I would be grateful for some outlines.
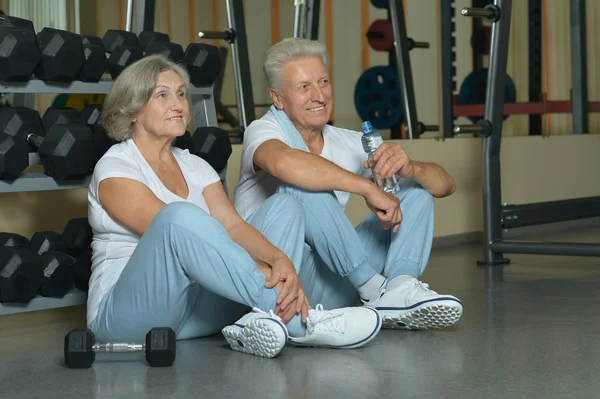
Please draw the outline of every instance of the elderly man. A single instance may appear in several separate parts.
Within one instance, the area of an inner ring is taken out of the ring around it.
[[[361,144],[361,133],[328,125],[333,103],[332,89],[328,76],[328,59],[324,45],[318,42],[295,38],[282,40],[267,51],[263,67],[269,87],[273,105],[262,118],[251,123],[245,131],[239,182],[235,189],[234,204],[240,215],[261,232],[260,215],[269,215],[272,197],[284,193],[291,195],[298,202],[289,212],[303,212],[305,230],[302,257],[293,258],[303,290],[311,302],[320,303],[327,308],[337,308],[350,305],[360,297],[363,304],[376,308],[382,317],[384,328],[411,329],[443,328],[455,324],[462,314],[462,304],[456,297],[436,293],[418,279],[424,271],[430,254],[433,235],[433,199],[451,195],[455,189],[454,179],[437,164],[412,161],[400,144],[386,142],[379,147],[373,156],[372,172]],[[355,229],[343,212],[351,193],[362,196],[372,212]],[[382,178],[396,176],[398,183],[397,195],[391,195],[377,187],[370,178],[373,173]],[[283,274],[278,277],[283,281],[289,277]],[[264,232],[269,240],[277,239]]]

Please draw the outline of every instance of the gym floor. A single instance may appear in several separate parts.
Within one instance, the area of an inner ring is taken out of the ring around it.
[[[437,331],[382,331],[376,340],[364,348],[353,350],[337,350],[285,348],[276,359],[264,359],[231,351],[220,335],[203,339],[177,342],[177,360],[172,368],[158,369],[146,367],[142,354],[99,355],[91,370],[69,370],[63,366],[62,353],[63,337],[69,329],[79,327],[84,319],[83,307],[3,317],[0,322],[0,397],[5,398],[138,398],[196,397],[305,398],[319,397],[332,398],[408,398],[423,397],[448,398],[598,398],[600,381],[597,377],[600,355],[600,260],[596,258],[575,258],[532,255],[507,255],[512,261],[510,266],[489,269],[477,267],[475,262],[482,256],[481,244],[435,247],[423,281],[439,292],[454,294],[463,301],[465,311],[462,319],[455,327]],[[596,225],[558,233],[538,233],[526,239],[550,241],[600,242],[600,227]]]

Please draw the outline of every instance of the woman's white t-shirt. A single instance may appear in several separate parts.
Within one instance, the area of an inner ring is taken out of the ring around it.
[[[162,201],[167,204],[178,201],[194,203],[210,215],[209,209],[203,196],[203,191],[206,186],[220,181],[218,174],[207,162],[185,150],[172,147],[172,151],[178,163],[187,184],[189,193],[187,198],[181,198],[165,187],[140,152],[132,139],[127,140],[112,146],[96,165],[90,182],[88,194],[88,219],[93,232],[92,251],[92,273],[89,285],[87,309],[87,324],[90,325],[97,315],[101,300],[117,281],[124,267],[134,251],[141,236],[115,220],[107,213],[99,202],[98,187],[100,182],[108,178],[127,178],[143,183]]]

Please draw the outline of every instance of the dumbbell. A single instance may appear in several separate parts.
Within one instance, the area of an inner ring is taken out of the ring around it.
[[[39,64],[41,55],[32,21],[4,15],[0,15],[0,81],[7,82],[25,82],[29,80]]]
[[[33,234],[29,242],[29,247],[31,251],[39,255],[49,251],[60,252],[76,257],[82,252],[90,249],[93,236],[93,233],[87,218],[73,218],[68,221],[61,234],[54,231],[39,231]]]
[[[142,31],[138,36],[139,43],[144,52],[145,56],[156,54],[160,54],[174,62],[179,63],[184,61],[184,52],[182,46],[179,44],[171,42],[169,35],[164,33],[151,31]]]
[[[116,79],[121,72],[129,65],[142,58],[144,55],[137,36],[132,32],[121,30],[116,30],[112,29],[106,31],[106,32],[102,39],[105,51],[111,55],[108,58],[108,69],[113,79]]]
[[[0,302],[23,303],[27,303],[36,296],[42,284],[43,274],[40,264],[40,258],[27,248],[19,247],[2,246],[0,249]]]
[[[195,155],[200,157],[210,164],[217,172],[221,171],[225,167],[232,152],[232,146],[227,132],[222,129],[214,127],[198,127],[195,131],[193,137],[188,130],[181,136],[176,138],[173,143],[175,147],[189,150],[191,154]]]
[[[80,180],[89,174],[96,161],[92,129],[83,123],[54,124],[43,134],[43,128],[39,127],[39,113],[34,110],[21,107],[2,107],[0,111],[0,126],[8,127],[0,131],[0,179],[15,180],[29,164],[28,154],[29,150],[28,143],[39,149],[38,153],[46,174],[58,180]],[[31,129],[34,124],[37,129]],[[32,122],[27,124],[22,121]]]
[[[94,147],[96,148],[96,162],[105,154],[112,145],[116,144],[116,141],[109,137],[103,125],[102,127],[100,120],[102,109],[102,105],[96,104],[88,104],[82,111],[83,118],[86,124],[91,127],[93,134]]]
[[[37,38],[41,54],[41,59],[34,73],[36,77],[42,80],[47,81],[63,83],[69,83],[75,80],[86,60],[82,43],[80,36],[74,33],[63,30],[45,27],[37,34]]]
[[[92,82],[92,83],[100,81],[107,69],[108,63],[104,46],[101,39],[98,37],[90,35],[82,35],[80,36],[82,44],[85,60],[82,67],[76,77],[76,79],[85,82]]]
[[[97,352],[122,353],[145,352],[146,360],[151,367],[169,367],[174,363],[176,356],[176,338],[175,333],[170,327],[157,327],[151,329],[146,336],[145,343],[99,343],[95,342],[95,336],[89,329],[78,329],[72,330],[65,336],[64,345],[64,357],[67,367],[73,369],[90,368],[94,362]]]
[[[0,300],[15,302],[29,302],[38,292],[43,296],[62,297],[70,290],[75,280],[77,260],[84,254],[89,253],[91,263],[91,243],[93,234],[87,218],[77,218],[69,220],[61,234],[51,231],[42,231],[34,233],[30,240],[20,235],[13,233],[0,233],[0,246],[11,250],[4,251],[0,259],[0,285],[4,288]],[[88,273],[87,282],[91,273],[91,264],[88,272],[84,268],[84,273]]]

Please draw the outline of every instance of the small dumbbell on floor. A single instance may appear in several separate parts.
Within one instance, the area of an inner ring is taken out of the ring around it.
[[[122,353],[145,352],[147,363],[152,367],[169,367],[174,363],[176,356],[176,338],[175,333],[171,328],[165,327],[158,327],[150,330],[146,336],[145,343],[101,343],[95,342],[95,336],[89,329],[78,329],[70,331],[65,337],[64,344],[64,357],[67,367],[74,369],[91,367],[95,360],[96,353]]]

